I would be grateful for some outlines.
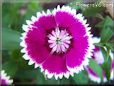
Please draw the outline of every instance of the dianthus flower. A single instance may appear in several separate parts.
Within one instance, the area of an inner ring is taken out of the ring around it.
[[[60,79],[64,76],[64,77],[69,78],[70,75],[74,76],[74,73],[80,73],[78,72],[84,69],[83,67],[87,65],[88,65],[89,60],[87,58],[92,56],[93,47],[94,48],[92,40],[92,35],[91,35],[89,30],[91,29],[87,23],[87,22],[86,18],[85,20],[82,14],[77,14],[75,9],[73,9],[68,6],[62,6],[60,9],[60,6],[57,6],[51,13],[48,9],[46,13],[44,11],[40,12],[37,12],[37,16],[36,17],[32,16],[31,19],[26,21],[27,25],[23,25],[22,27],[25,32],[23,33],[21,38],[22,40],[20,44],[23,48],[20,52],[24,53],[23,57],[25,60],[29,60],[29,65],[34,64],[35,64],[35,68],[39,67],[41,68],[41,72],[45,72],[44,73],[48,78],[52,78],[54,75],[55,79],[61,78]]]
[[[13,83],[13,79],[12,81],[9,76],[8,77],[4,70],[2,70],[0,75],[0,79],[1,85],[11,85]]]
[[[104,62],[104,57],[99,47],[95,46],[95,47],[92,58],[93,59],[97,62],[97,65],[98,63],[100,67],[105,61]],[[88,73],[88,75],[90,79],[91,80],[95,82],[100,83],[101,81],[100,75],[99,77],[97,74],[98,73],[94,73],[96,72],[91,68],[88,66],[84,69],[86,69]],[[111,66],[110,64],[111,68],[109,71],[110,71],[110,80],[114,79],[114,61],[113,54],[114,53],[110,52],[111,60]],[[106,82],[107,81],[106,76],[105,70],[104,69],[102,74],[103,76],[103,82]],[[93,37],[94,44],[95,43],[99,43],[100,42],[100,38],[96,37]]]

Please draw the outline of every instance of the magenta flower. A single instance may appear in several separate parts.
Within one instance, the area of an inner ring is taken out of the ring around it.
[[[113,56],[111,66],[111,72],[110,79],[113,80],[114,80],[114,53]]]
[[[40,12],[37,13],[37,17],[32,16],[31,20],[27,20],[27,25],[23,25],[22,29],[26,32],[22,33],[22,38],[21,36],[22,42],[19,44],[24,48],[20,51],[23,53],[26,53],[22,56],[25,60],[29,60],[29,65],[35,64],[35,68],[38,67],[42,68],[41,69],[41,72],[44,72],[47,77],[50,78],[54,76],[57,80],[59,78],[61,79],[64,75],[64,77],[69,78],[69,75],[72,75],[72,77],[74,73],[77,73],[82,70],[84,66],[88,65],[89,59],[88,61],[88,57],[91,57],[93,48],[94,48],[92,40],[91,41],[92,36],[90,33],[90,27],[88,27],[87,20],[86,21],[82,15],[83,14],[76,14],[76,10],[74,9],[72,9],[68,6],[62,6],[61,9],[59,5],[56,10],[55,8],[51,13],[48,9],[46,14],[44,11],[40,13]]]
[[[12,81],[9,76],[8,77],[4,70],[2,70],[0,75],[0,79],[1,85],[11,85],[13,83],[13,79]]]
[[[100,49],[101,48],[95,47],[93,54],[93,57],[92,58],[100,65],[102,65],[104,62],[104,58],[102,53]],[[88,65],[85,69],[87,70],[88,74],[88,75],[90,79],[91,80],[95,82],[100,83],[101,82],[101,78],[96,74],[94,70],[92,70]],[[112,72],[111,73],[110,79],[114,79],[114,74],[113,76],[114,70],[114,66],[113,53],[110,52],[111,59],[112,61],[112,65],[111,70],[108,70]],[[93,38],[94,43],[99,43],[100,42],[100,38],[94,37]],[[103,71],[103,82],[106,82],[107,81],[104,69]]]

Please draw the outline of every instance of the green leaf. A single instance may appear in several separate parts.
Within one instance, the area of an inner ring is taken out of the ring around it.
[[[112,37],[114,33],[112,31],[109,27],[106,27],[102,29],[101,34],[101,42],[104,42],[102,43],[109,41],[111,37]]]
[[[58,81],[54,79],[56,78],[52,77],[53,78],[49,79],[42,73],[41,72],[39,69],[37,72],[37,78],[36,76],[35,82],[36,84],[47,85],[53,85],[58,84]]]
[[[36,14],[39,10],[39,13],[42,9],[42,7],[39,1],[36,2],[38,3],[32,2],[27,4],[27,8],[25,16],[22,18],[24,18],[23,21],[25,21],[29,19],[30,21],[31,15],[35,15],[36,17]]]
[[[107,80],[111,79],[110,78],[110,74],[111,66],[111,61],[110,52],[110,48],[108,47],[104,48],[101,48],[102,53],[104,58],[104,63],[102,65],[103,70],[105,71]]]
[[[99,47],[102,48],[105,46],[106,47],[110,49],[112,50],[110,51],[114,51],[114,42],[100,43],[102,42],[98,43],[94,43],[94,45]]]
[[[20,33],[12,30],[10,29],[3,29],[2,32],[2,43],[3,49],[10,50],[12,50],[20,48],[19,46],[20,40]]]
[[[113,29],[114,29],[113,26],[114,26],[113,23],[114,23],[112,19],[108,16],[106,16],[106,18],[102,21],[98,23],[95,27],[97,27],[101,29],[101,35],[100,33],[101,37],[101,42],[103,43],[109,41],[110,39],[114,34]]]
[[[11,61],[16,62],[14,63],[19,63],[15,65],[18,67],[17,68],[19,69],[17,70],[27,70],[32,69],[30,70],[34,69],[34,65],[29,66],[28,63],[28,59],[27,61],[22,58],[22,54],[23,55],[20,51],[20,49],[19,49],[12,51],[13,52],[9,55],[11,55],[10,60]]]
[[[94,43],[94,45],[100,47],[104,47],[105,45],[105,43]]]
[[[67,79],[63,77],[60,81],[60,85],[66,85],[70,84],[70,79],[72,78]],[[58,84],[59,86],[59,83]]]
[[[86,16],[90,16],[88,17],[92,16],[91,17],[97,16],[96,15],[104,10],[105,9],[101,6],[102,7],[97,6],[94,6],[90,5],[90,6],[85,8],[85,10],[83,10],[83,14]],[[85,3],[85,5],[86,5],[86,4]],[[95,5],[95,4],[94,3],[94,5]]]
[[[110,75],[111,63],[111,58],[109,57],[107,61],[105,61],[102,65],[103,70],[105,71],[107,80],[110,80]]]
[[[2,67],[6,72],[7,74],[13,78],[15,75],[18,68],[17,67],[16,63],[10,60],[6,62],[2,65]]]
[[[114,21],[108,16],[105,17],[107,18],[103,18],[105,19],[94,26],[100,28],[102,28],[100,29],[107,27],[113,27],[114,25]]]
[[[60,86],[60,81],[58,80],[56,80],[53,78],[49,79],[45,79],[44,83],[45,82],[44,86],[45,85],[52,85],[59,84]],[[42,82],[42,84],[43,84],[43,83]]]
[[[95,15],[97,16],[96,17],[102,20],[105,18],[99,13]]]
[[[103,20],[102,22],[99,22],[99,23],[94,26],[101,29],[102,29],[104,24]]]
[[[102,75],[103,71],[101,67],[99,66],[101,65],[98,65],[96,61],[92,59],[90,59],[90,64],[89,65],[92,70],[103,80],[103,73]]]
[[[21,79],[34,79],[32,78],[36,79],[37,76],[38,78],[38,70],[35,70],[31,69],[33,70],[29,69],[27,70],[18,70],[16,76],[16,78]]]
[[[106,43],[106,47],[107,47],[113,51],[114,51],[114,42],[112,42],[108,43],[110,42]]]
[[[110,51],[105,50],[104,47],[102,47],[100,48],[103,55],[105,61],[108,61],[109,55],[108,51],[109,52]]]
[[[73,80],[74,80],[76,84],[87,84],[89,80],[88,77],[87,73],[85,72],[87,71],[82,71],[78,74],[75,74],[73,78]]]

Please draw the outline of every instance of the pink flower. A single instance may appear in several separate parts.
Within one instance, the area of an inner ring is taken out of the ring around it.
[[[87,22],[82,15],[83,14],[76,14],[76,10],[74,9],[72,9],[68,6],[62,6],[60,9],[60,6],[57,6],[57,8],[55,8],[51,13],[48,9],[46,14],[43,10],[43,12],[38,12],[36,17],[32,16],[31,20],[28,20],[26,21],[27,25],[23,25],[22,27],[25,32],[23,33],[22,34],[22,38],[21,36],[22,42],[19,44],[24,48],[20,51],[25,54],[23,56],[23,57],[25,60],[29,60],[29,65],[35,64],[35,68],[39,67],[41,68],[41,72],[44,72],[47,77],[50,78],[55,77],[55,79],[62,78],[63,76],[67,78],[71,75],[73,76],[74,73],[79,73],[79,71],[83,70],[83,67],[87,65],[88,65],[89,59],[88,61],[88,57],[91,57],[93,48],[94,48],[92,40],[91,41],[92,36],[89,30],[91,29],[87,23]]]
[[[100,65],[102,65],[104,62],[104,58],[102,53],[100,49],[101,48],[95,47],[93,54],[93,57],[92,58]],[[97,75],[98,74],[94,72],[96,71],[92,70],[88,65],[85,69],[87,70],[89,78],[93,81],[99,83],[101,82],[101,78]],[[114,74],[113,76],[114,70],[114,66],[113,53],[110,52],[110,54],[112,62],[112,66],[111,70],[108,70],[112,72],[111,73],[110,79],[114,79]],[[100,38],[94,37],[93,38],[93,42],[95,43],[99,43],[100,42]],[[103,82],[106,82],[107,81],[104,69],[103,71]]]
[[[13,83],[13,79],[12,81],[9,76],[8,77],[4,70],[2,70],[0,76],[1,85],[11,85]]]

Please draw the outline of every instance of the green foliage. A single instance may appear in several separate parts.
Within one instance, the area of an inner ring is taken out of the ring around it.
[[[106,42],[110,40],[110,39],[114,34],[113,28],[114,29],[113,21],[108,15],[104,20],[97,24],[96,27],[97,27],[101,29],[102,29],[101,32],[101,42]]]
[[[104,63],[102,65],[103,70],[105,70],[107,80],[111,79],[110,78],[110,74],[111,64],[110,51],[107,47],[107,51],[106,49],[102,47],[101,49],[104,59]]]
[[[19,47],[20,37],[20,33],[16,31],[14,31],[10,29],[5,29],[5,27],[2,31],[2,43],[3,49],[10,50],[18,49]]]
[[[79,74],[75,74],[73,78],[73,79],[75,82],[75,83],[80,85],[80,84],[84,85],[82,84],[88,84],[89,80],[88,75],[86,71],[81,71]]]
[[[22,24],[26,22],[26,20],[31,18],[31,15],[35,15],[36,17],[36,12],[41,11],[42,8],[41,7],[39,3],[37,2],[38,3],[32,2],[22,2],[24,3],[20,2],[22,3],[3,3],[3,7],[2,11],[3,9],[2,13],[3,17],[2,23],[3,21],[3,26],[4,28],[8,28],[19,31],[22,31],[21,27],[22,29]]]
[[[97,26],[100,30],[101,28],[101,32],[100,36],[101,34],[101,39],[100,43],[97,44],[101,49],[104,59],[104,62],[102,66],[103,70],[105,71],[107,80],[111,79],[110,78],[110,74],[111,64],[111,59],[110,55],[111,51],[114,51],[114,42],[111,42],[111,40],[114,35],[114,21],[108,16],[106,16],[103,20],[96,25],[96,28]]]
[[[2,65],[2,67],[7,73],[9,75],[13,78],[15,76],[17,69],[17,64],[11,60],[10,60],[6,62]]]
[[[109,51],[105,51],[107,50],[103,47],[100,48],[103,55],[105,61],[108,61],[109,55]]]
[[[32,3],[27,4],[26,14],[23,16],[25,17],[23,21],[25,22],[28,18],[30,20],[31,19],[31,15],[37,16],[36,15],[37,12],[42,10],[41,5],[38,3],[30,2]]]
[[[103,71],[101,67],[99,66],[101,65],[98,65],[96,61],[92,59],[90,59],[90,64],[89,65],[92,70],[103,80],[103,73],[102,75]]]
[[[106,16],[102,21],[95,25],[97,27],[103,29],[101,28],[109,27],[113,27],[114,26],[114,21],[108,16]],[[113,29],[114,29],[114,28],[113,28]]]
[[[110,52],[108,48],[107,49],[107,50],[103,48],[101,48],[102,53],[104,57],[104,63],[102,65],[103,70],[105,70],[107,80],[111,79],[110,78],[110,73],[111,65],[111,61]]]
[[[106,43],[106,47],[110,49],[112,51],[114,51],[114,42],[112,42],[108,43],[110,42]]]
[[[106,42],[110,40],[110,39],[114,34],[110,28],[108,27],[106,27],[102,29],[101,36],[101,42]]]

